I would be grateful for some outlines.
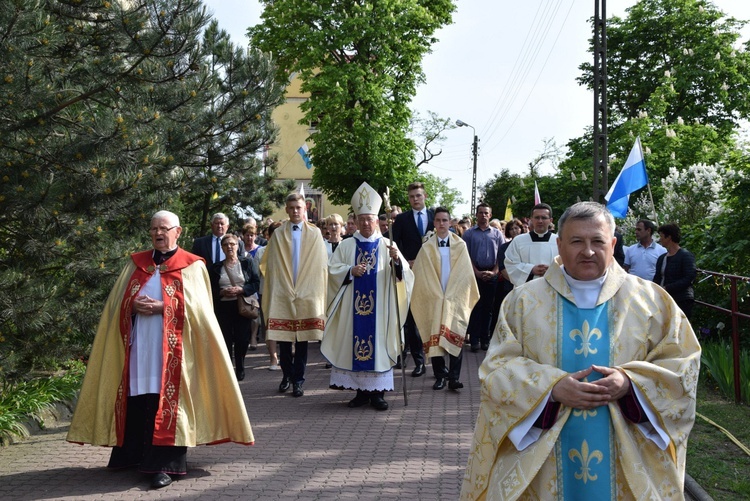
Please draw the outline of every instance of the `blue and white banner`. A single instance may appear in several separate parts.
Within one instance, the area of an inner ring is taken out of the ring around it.
[[[298,148],[297,152],[299,153],[303,160],[308,170],[312,168],[312,164],[311,160],[309,156],[309,149],[306,143],[303,144],[303,145]]]
[[[609,211],[617,218],[623,218],[627,215],[629,200],[629,195],[648,184],[648,179],[645,162],[641,145],[640,137],[638,137],[629,155],[624,167],[618,175],[605,197]]]

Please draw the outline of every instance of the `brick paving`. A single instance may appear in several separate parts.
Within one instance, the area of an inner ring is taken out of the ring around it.
[[[473,353],[465,349],[462,373],[463,390],[431,390],[434,379],[429,365],[425,377],[411,378],[412,360],[406,374],[408,406],[403,405],[401,370],[395,371],[397,391],[385,394],[391,408],[381,413],[368,406],[350,410],[346,405],[355,392],[328,389],[329,371],[316,343],[310,343],[304,397],[298,398],[276,392],[282,372],[267,371],[268,358],[264,345],[249,354],[246,361],[246,378],[240,385],[256,440],[253,446],[230,444],[192,448],[188,450],[188,475],[161,490],[150,490],[150,477],[132,470],[114,471],[106,469],[110,448],[74,445],[64,441],[70,421],[60,420],[52,427],[21,442],[0,449],[0,500],[107,500],[154,499],[328,500],[430,500],[457,500],[470,446],[479,403],[478,367],[484,356],[484,351]],[[686,499],[711,500],[708,496],[696,496],[686,489]]]
[[[229,444],[191,448],[188,452],[188,475],[162,490],[149,490],[150,478],[133,470],[112,471],[105,468],[110,448],[74,445],[64,441],[69,422],[61,419],[56,426],[19,443],[0,449],[0,500],[167,499],[340,500],[457,500],[468,455],[479,403],[478,367],[485,353],[465,351],[462,372],[463,390],[431,390],[434,379],[429,365],[425,376],[416,379],[409,376],[414,364],[410,359],[406,374],[408,406],[403,405],[401,370],[395,371],[397,391],[385,394],[391,408],[381,413],[368,406],[350,410],[346,405],[355,392],[328,389],[329,371],[316,343],[311,343],[303,398],[276,393],[282,373],[267,371],[268,357],[264,345],[249,353],[246,363],[246,378],[240,384],[256,440],[252,447]]]

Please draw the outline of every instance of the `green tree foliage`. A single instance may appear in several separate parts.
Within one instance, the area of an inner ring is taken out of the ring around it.
[[[682,170],[697,164],[721,164],[730,158],[735,148],[733,132],[750,111],[750,80],[748,76],[750,57],[747,48],[739,45],[739,30],[746,23],[727,17],[711,3],[700,0],[642,0],[627,10],[627,18],[614,17],[607,20],[607,51],[609,134],[609,168],[608,185],[612,184],[627,158],[636,136],[641,136],[654,199],[658,207],[663,194],[659,180],[667,176],[671,169]],[[570,140],[567,158],[560,164],[561,182],[567,182],[571,174],[592,169],[592,139],[590,128],[583,137]],[[583,73],[578,82],[591,88],[593,79],[591,62],[580,65]]]
[[[347,204],[357,186],[365,180],[381,193],[388,186],[394,194],[403,190],[417,175],[414,163],[414,142],[408,137],[411,112],[408,107],[418,84],[424,80],[420,62],[435,41],[434,32],[451,21],[451,15],[455,7],[451,0],[395,0],[387,2],[364,0],[325,1],[317,0],[263,0],[262,24],[249,29],[248,33],[257,46],[272,53],[280,69],[279,79],[285,83],[294,72],[303,80],[301,90],[312,97],[300,106],[305,114],[303,123],[316,125],[310,154],[316,167],[312,181],[325,192],[334,203]]]
[[[671,73],[673,94],[660,117],[668,123],[675,123],[680,117],[687,122],[697,119],[716,128],[724,135],[729,134],[750,111],[750,103],[747,99],[750,88],[748,73],[750,57],[746,50],[740,50],[735,46],[739,38],[739,31],[746,23],[730,18],[706,0],[642,0],[628,9],[626,19],[614,17],[607,20],[607,39],[608,103],[613,121],[617,123],[637,115],[646,108],[666,72]],[[578,81],[591,88],[593,76],[592,64],[587,62],[580,66],[584,73]]]
[[[85,354],[104,299],[127,254],[150,244],[145,230],[155,209],[171,209],[183,217],[183,226],[197,228],[211,210],[236,205],[268,209],[269,201],[258,192],[274,186],[273,164],[268,164],[265,177],[257,153],[273,138],[270,110],[281,101],[283,88],[274,82],[275,69],[259,51],[235,49],[213,23],[200,38],[209,20],[199,0],[133,0],[126,2],[94,0],[12,0],[0,2],[0,288],[0,378],[13,377],[74,353]],[[267,190],[279,201],[284,194],[277,191]]]
[[[428,196],[427,203],[428,206],[440,206],[448,209],[451,215],[455,217],[460,215],[454,213],[456,206],[465,202],[459,190],[447,186],[449,180],[445,178],[440,178],[424,170],[420,170],[417,176],[416,180],[423,183]],[[402,208],[409,206],[408,201],[408,196],[404,195],[402,204]]]

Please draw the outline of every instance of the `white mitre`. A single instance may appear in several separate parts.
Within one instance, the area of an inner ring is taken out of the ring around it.
[[[378,215],[382,204],[382,198],[368,183],[364,182],[357,188],[351,200],[351,204],[355,215],[370,214]]]

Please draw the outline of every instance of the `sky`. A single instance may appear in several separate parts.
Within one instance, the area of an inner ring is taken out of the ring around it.
[[[461,127],[447,131],[441,154],[433,159],[425,169],[435,176],[448,179],[448,186],[458,190],[466,202],[457,207],[457,214],[470,213],[473,162],[472,144],[475,131],[480,142],[477,162],[477,190],[503,169],[519,174],[528,173],[528,164],[542,152],[545,140],[553,140],[562,149],[570,139],[581,136],[593,122],[593,92],[576,84],[580,64],[594,61],[587,49],[592,34],[589,19],[594,16],[595,0],[458,0],[452,24],[436,32],[437,42],[423,61],[426,82],[419,87],[411,108],[424,117],[429,110],[454,122],[458,119],[475,128]],[[257,0],[204,0],[205,5],[237,44],[247,44],[246,28],[260,22],[261,6]],[[714,0],[714,4],[726,14],[742,20],[750,20],[750,0]],[[624,16],[626,8],[637,3],[633,0],[611,0],[606,3],[607,17]],[[551,174],[553,169],[550,164],[541,167],[541,174]],[[741,42],[750,39],[750,28],[742,32]]]

